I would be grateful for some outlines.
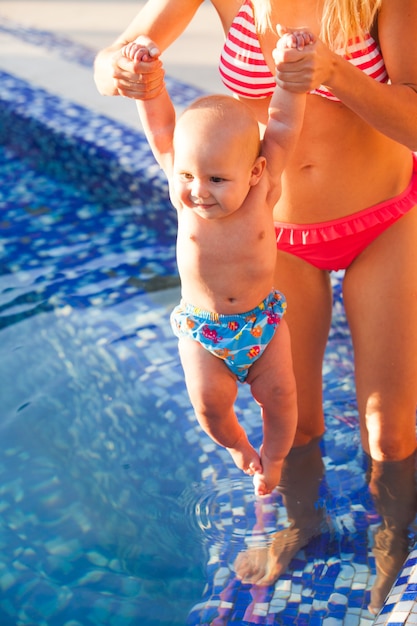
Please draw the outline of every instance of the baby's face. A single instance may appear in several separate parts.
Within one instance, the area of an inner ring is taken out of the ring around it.
[[[181,205],[191,209],[201,217],[208,219],[216,219],[228,216],[238,210],[243,203],[250,189],[251,169],[253,164],[244,156],[240,139],[225,139],[225,133],[218,129],[208,135],[204,132],[200,133],[198,128],[194,128],[194,132],[183,132],[182,128],[176,133],[174,149],[174,165],[173,186]]]

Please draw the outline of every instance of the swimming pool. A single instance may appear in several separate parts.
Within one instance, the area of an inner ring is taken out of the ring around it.
[[[323,533],[297,554],[275,587],[258,588],[238,582],[232,567],[236,555],[249,546],[262,545],[272,532],[289,527],[288,513],[279,494],[258,501],[253,497],[251,481],[240,474],[225,451],[219,449],[197,428],[185,391],[174,338],[167,323],[169,310],[179,297],[175,261],[175,218],[165,199],[166,188],[140,135],[7,75],[2,75],[0,168],[2,183],[0,193],[2,266],[0,280],[0,326],[2,403],[0,469],[1,518],[0,613],[1,625],[95,626],[102,625],[306,624],[331,626],[372,624],[373,618],[366,608],[374,579],[373,534],[381,522],[368,490],[365,461],[360,448],[354,391],[350,340],[344,316],[339,275],[334,276],[334,320],[325,363],[325,404],[327,432],[319,448],[325,471],[319,478],[316,505],[324,508],[326,523]],[[241,387],[237,410],[255,445],[260,445],[260,420],[246,389]]]

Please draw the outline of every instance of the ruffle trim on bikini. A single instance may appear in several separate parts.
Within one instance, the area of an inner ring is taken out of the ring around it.
[[[298,245],[327,242],[341,238],[345,238],[379,226],[387,227],[417,205],[417,159],[414,157],[414,171],[410,184],[400,195],[347,217],[320,223],[304,224],[295,224],[279,222],[275,222],[275,227],[277,243],[286,243],[290,245]]]

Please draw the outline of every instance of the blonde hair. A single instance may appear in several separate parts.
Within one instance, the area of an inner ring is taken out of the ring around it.
[[[320,37],[330,48],[335,49],[339,48],[346,49],[349,41],[356,37],[363,37],[364,33],[369,32],[383,0],[324,0]],[[275,26],[271,24],[271,3],[275,0],[252,0],[255,11],[255,18],[256,26],[259,32],[264,32],[268,28],[275,30]]]

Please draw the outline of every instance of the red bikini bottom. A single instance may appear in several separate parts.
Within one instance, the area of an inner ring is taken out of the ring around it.
[[[346,269],[365,248],[383,232],[410,210],[417,205],[417,155],[413,154],[413,173],[410,183],[404,192],[393,198],[358,212],[352,215],[326,222],[300,225],[281,222],[275,222],[275,227],[278,249],[292,254],[323,270],[337,270]]]

